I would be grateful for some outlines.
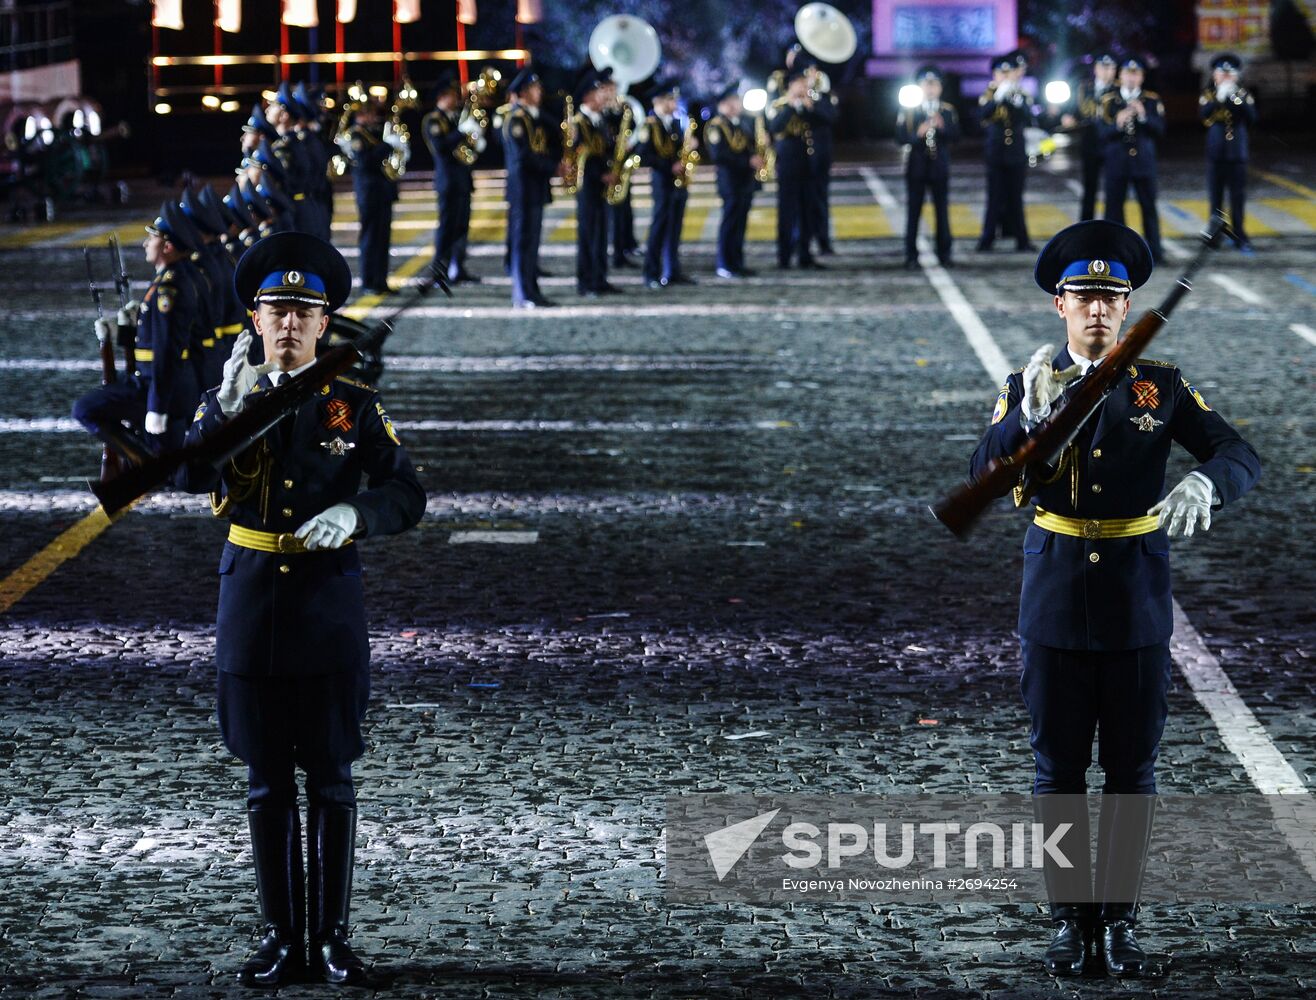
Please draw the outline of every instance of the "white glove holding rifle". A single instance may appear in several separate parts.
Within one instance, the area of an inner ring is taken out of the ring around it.
[[[273,370],[277,366],[269,362],[254,367],[247,358],[252,338],[250,331],[244,330],[236,339],[230,358],[224,363],[223,378],[217,400],[224,415],[231,417],[242,411],[244,398],[261,376]]]
[[[1082,368],[1076,364],[1060,371],[1055,371],[1051,362],[1055,351],[1049,346],[1038,347],[1023,371],[1023,398],[1021,404],[1021,422],[1026,430],[1030,431],[1043,420],[1050,416],[1052,405],[1062,394],[1066,386],[1080,375]]]
[[[103,317],[94,320],[94,328],[97,339],[100,344],[113,343],[113,339],[115,330],[113,322],[107,318]]]

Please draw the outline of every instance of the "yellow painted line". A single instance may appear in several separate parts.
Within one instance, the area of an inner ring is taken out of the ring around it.
[[[777,215],[775,206],[764,205],[751,208],[747,223],[746,235],[747,241],[762,242],[775,242],[776,237]]]
[[[1031,241],[1046,240],[1074,222],[1075,218],[1069,212],[1054,204],[1048,203],[1031,203],[1025,205],[1025,221]]]
[[[135,223],[109,228],[93,236],[72,242],[73,247],[103,248],[107,246],[111,236],[117,233],[124,256],[124,262],[131,274],[131,264],[142,263],[141,254],[131,252],[140,248],[145,237],[144,223]]]
[[[555,243],[575,243],[577,235],[577,220],[574,216],[564,217],[555,221],[549,217],[544,220],[545,235],[540,242]]]
[[[1197,218],[1204,228],[1209,216],[1209,202],[1205,199],[1174,199],[1170,203]],[[1253,213],[1245,213],[1246,223],[1246,228],[1250,235],[1274,236],[1278,234],[1277,230],[1263,222]]]
[[[1268,198],[1258,199],[1255,203],[1268,209],[1286,214],[1316,230],[1316,200],[1304,198]],[[1252,228],[1253,223],[1248,221],[1248,229]],[[1249,220],[1255,216],[1249,213]]]
[[[38,243],[54,239],[86,228],[87,222],[79,222],[53,223],[43,224],[26,229],[0,235],[0,249],[16,249],[28,247]]]
[[[44,581],[66,562],[74,558],[117,519],[126,513],[126,509],[117,513],[113,519],[106,515],[103,508],[98,508],[64,531],[35,555],[0,582],[0,614],[6,613],[21,599]]]
[[[404,280],[414,276],[431,262],[433,255],[433,246],[426,246],[391,272],[391,276]],[[368,294],[358,299],[349,307],[341,310],[345,316],[359,321],[364,319],[366,315],[383,301],[388,296],[380,294]]]
[[[1277,174],[1256,168],[1251,168],[1252,173],[1272,183],[1312,200],[1316,200],[1316,190]]]
[[[838,239],[870,239],[895,235],[895,229],[883,210],[876,204],[846,206],[842,212],[834,211],[832,222],[833,236]]]
[[[687,242],[697,241],[701,239],[710,211],[709,207],[699,207],[695,208],[687,207],[683,220],[681,239]]]

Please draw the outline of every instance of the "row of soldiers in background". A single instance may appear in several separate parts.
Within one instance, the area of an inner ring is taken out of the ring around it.
[[[1069,107],[1050,109],[1039,116],[1020,86],[1028,65],[1022,52],[1013,52],[991,60],[992,80],[979,100],[979,118],[985,133],[984,156],[987,169],[987,199],[978,251],[990,251],[998,234],[1014,238],[1019,251],[1035,249],[1028,238],[1023,202],[1029,158],[1024,130],[1039,123],[1077,134],[1082,180],[1080,222],[1094,218],[1099,184],[1104,183],[1104,218],[1123,224],[1126,197],[1131,186],[1139,202],[1146,238],[1157,264],[1163,260],[1156,201],[1157,181],[1156,143],[1165,130],[1164,106],[1156,93],[1142,88],[1148,66],[1137,56],[1119,61],[1107,52],[1094,57],[1092,78],[1081,82]],[[955,107],[941,99],[942,73],[930,64],[914,74],[924,98],[918,107],[899,112],[895,141],[908,149],[905,165],[907,200],[905,267],[918,267],[916,244],[922,205],[930,195],[936,213],[936,254],[943,266],[951,266],[951,241],[948,206],[949,146],[962,134]],[[1220,209],[1228,189],[1232,238],[1239,249],[1252,253],[1244,224],[1248,129],[1256,120],[1255,98],[1237,84],[1242,62],[1233,54],[1222,54],[1212,61],[1212,83],[1199,98],[1199,116],[1207,130],[1207,176],[1211,212]]]

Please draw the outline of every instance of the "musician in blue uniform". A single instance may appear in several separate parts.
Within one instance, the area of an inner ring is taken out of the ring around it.
[[[814,128],[821,120],[815,102],[809,95],[807,77],[802,69],[794,68],[786,75],[783,94],[768,107],[767,125],[775,146],[777,186],[777,267],[790,268],[793,259],[798,259],[800,269],[823,269],[822,265],[814,259],[811,247],[817,215],[814,203],[813,173],[810,162],[815,154]]]
[[[695,280],[684,273],[680,265],[679,250],[688,195],[685,179],[686,164],[682,152],[686,131],[677,115],[679,92],[676,78],[668,78],[655,84],[651,92],[652,112],[637,131],[637,150],[642,165],[650,168],[653,204],[651,223],[646,241],[643,275],[647,286],[652,289],[679,284],[696,284]]]
[[[390,291],[388,282],[393,204],[397,197],[397,183],[385,175],[385,165],[391,153],[398,148],[401,141],[395,134],[386,137],[384,133],[384,109],[381,103],[372,100],[364,103],[356,113],[356,120],[350,131],[349,156],[359,220],[360,277],[363,290],[368,294],[386,294]]]
[[[435,266],[453,282],[474,282],[480,280],[466,270],[466,249],[470,225],[474,182],[472,169],[475,159],[486,147],[485,138],[462,130],[460,87],[456,77],[445,76],[435,88],[435,107],[422,120],[421,129],[434,161],[433,184],[437,200],[438,220],[435,235]]]
[[[1157,171],[1156,146],[1165,129],[1164,109],[1158,94],[1142,89],[1147,67],[1141,58],[1135,56],[1124,59],[1119,70],[1119,86],[1103,95],[1100,129],[1105,154],[1105,219],[1123,224],[1126,198],[1130,185],[1134,188],[1141,211],[1144,235],[1157,265],[1163,261],[1157,205]]]
[[[925,196],[930,196],[934,206],[936,221],[936,255],[943,266],[952,266],[952,245],[948,208],[948,193],[950,162],[949,148],[960,136],[959,120],[954,105],[942,100],[942,76],[939,68],[931,64],[918,68],[914,79],[922,91],[923,101],[917,108],[901,110],[897,119],[896,142],[908,148],[905,168],[907,211],[905,235],[905,268],[918,268],[917,237]]]
[[[704,127],[704,144],[716,169],[717,189],[722,202],[722,210],[717,239],[716,272],[719,277],[732,280],[751,276],[753,272],[744,265],[744,248],[748,218],[755,192],[762,186],[755,175],[765,166],[765,160],[758,148],[755,119],[746,115],[735,85],[726,88],[718,97],[716,113]]]
[[[608,212],[612,267],[617,268],[633,268],[639,266],[631,258],[643,255],[634,234],[634,217],[631,198],[631,188],[628,183],[624,197],[615,204],[608,202]],[[616,137],[621,131],[625,114],[626,102],[620,97],[617,83],[609,78],[606,87],[604,117],[611,133]],[[640,122],[635,120],[632,113],[629,124],[631,132],[627,147],[633,151]]]
[[[1080,82],[1075,91],[1071,110],[1061,117],[1062,127],[1077,135],[1080,155],[1082,188],[1079,221],[1088,221],[1095,217],[1096,198],[1100,187],[1104,157],[1103,142],[1100,130],[1101,107],[1105,94],[1115,86],[1116,60],[1112,54],[1103,51],[1093,59],[1091,77]]]
[[[232,284],[235,266],[222,241],[228,230],[228,222],[223,216],[217,196],[208,184],[199,194],[194,196],[190,189],[184,190],[180,207],[198,235],[200,244],[195,255],[195,264],[206,278],[205,289],[208,299],[212,333],[202,341],[203,356],[199,382],[202,389],[219,385],[223,366],[232,344],[231,338],[240,333],[246,321],[246,310],[238,300]]]
[[[203,341],[211,336],[208,307],[201,299],[204,280],[189,260],[199,242],[176,201],[166,201],[154,222],[147,226],[143,246],[146,262],[155,267],[155,275],[139,303],[131,301],[120,317],[122,324],[136,326],[136,372],[119,381],[105,385],[77,399],[71,412],[75,420],[134,464],[154,452],[175,449],[182,443],[187,424],[200,394],[198,363]],[[115,334],[110,319],[97,320],[97,339],[106,340]]]
[[[830,86],[830,80],[811,57],[801,63],[805,73],[806,95],[812,103],[814,121],[812,127],[814,152],[808,161],[813,219],[810,230],[821,255],[831,255],[835,252],[831,241],[830,184],[834,153],[834,130],[839,117],[839,103]]]
[[[1025,129],[1035,123],[1031,105],[1021,86],[1025,66],[1018,54],[1012,53],[992,59],[991,63],[992,79],[979,101],[979,120],[985,131],[984,155],[987,171],[987,197],[982,230],[977,246],[977,251],[986,252],[992,249],[998,229],[1015,239],[1019,251],[1035,249],[1028,238],[1024,207],[1024,192],[1028,166],[1028,158],[1025,142]]]
[[[1221,209],[1227,188],[1230,202],[1230,233],[1236,246],[1246,253],[1253,253],[1253,248],[1246,234],[1244,217],[1250,129],[1257,121],[1257,111],[1253,95],[1238,83],[1242,63],[1237,55],[1225,53],[1212,60],[1212,85],[1204,90],[1199,99],[1199,117],[1207,131],[1207,183],[1212,214]]]
[[[1024,571],[1018,624],[1023,664],[1021,688],[1031,721],[1035,807],[1049,830],[1059,821],[1074,823],[1074,838],[1063,845],[1073,867],[1045,866],[1054,936],[1043,961],[1053,975],[1078,975],[1096,942],[1108,972],[1116,976],[1140,975],[1146,958],[1133,933],[1156,790],[1154,767],[1168,709],[1173,621],[1168,539],[1209,529],[1215,511],[1247,493],[1261,474],[1257,454],[1172,363],[1139,358],[1121,373],[1097,410],[1051,464],[1025,469],[1015,490],[1015,504],[1032,503],[1034,519],[1024,538]],[[971,476],[1018,449],[1074,382],[1112,352],[1129,311],[1131,293],[1149,278],[1153,265],[1150,249],[1135,232],[1114,222],[1092,221],[1073,225],[1055,236],[1038,257],[1035,276],[1066,326],[1067,342],[1063,348],[1040,347],[1024,369],[1010,375],[999,392],[992,420],[970,462]],[[1090,857],[1088,821],[1084,796],[1094,734],[1105,774],[1095,870]],[[1167,493],[1164,478],[1172,445],[1178,443],[1199,463]]]
[[[608,281],[608,222],[606,198],[608,189],[615,179],[611,166],[615,139],[603,115],[605,95],[610,72],[590,70],[576,90],[577,108],[570,123],[575,143],[575,176],[571,179],[576,185],[577,253],[576,283],[578,295],[588,298],[619,293],[620,289]]]
[[[542,112],[543,86],[537,73],[526,67],[510,82],[507,92],[516,99],[503,120],[502,136],[506,168],[506,197],[508,204],[508,245],[513,307],[525,310],[555,305],[543,295],[539,287],[539,255],[544,211],[551,198],[550,180],[560,172],[561,161],[550,139],[549,130]]]
[[[190,492],[210,493],[215,513],[231,521],[219,565],[220,591],[216,637],[219,725],[225,745],[248,766],[247,813],[264,934],[238,976],[244,986],[276,987],[295,982],[308,970],[305,934],[310,944],[309,972],[330,983],[365,984],[365,968],[347,941],[357,810],[351,763],[365,751],[361,728],[369,691],[369,649],[363,603],[359,538],[402,532],[419,523],[426,496],[375,388],[340,376],[218,471],[204,461],[184,467],[181,484]],[[236,341],[221,384],[197,404],[187,441],[199,444],[243,410],[248,399],[311,367],[330,315],[347,297],[352,280],[346,263],[333,247],[308,234],[286,233],[263,239],[239,261],[235,282],[239,298],[253,310],[253,328],[264,344],[265,364],[250,365],[246,331]],[[305,872],[295,770],[304,772],[307,802]]]

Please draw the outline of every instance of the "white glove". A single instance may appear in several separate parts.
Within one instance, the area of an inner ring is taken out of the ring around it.
[[[155,412],[147,412],[144,425],[146,433],[153,435],[161,435],[165,433],[168,423],[168,415]]]
[[[302,539],[308,550],[340,548],[360,528],[360,515],[356,508],[346,503],[340,503],[332,506],[306,522],[296,530],[295,536]]]
[[[1012,80],[1005,80],[997,86],[994,97],[998,102],[1007,98],[1013,90],[1015,85]]]
[[[465,135],[474,136],[481,131],[480,127],[474,118],[468,116],[462,118],[458,126],[458,131]]]
[[[1205,476],[1196,472],[1191,472],[1161,501],[1148,510],[1148,515],[1159,514],[1159,527],[1165,527],[1169,536],[1192,536],[1197,526],[1204,532],[1210,528],[1211,509],[1216,497],[1215,485]]]
[[[1228,81],[1219,85],[1216,90],[1216,98],[1218,102],[1223,102],[1233,95],[1237,90],[1237,84],[1231,81]]]
[[[224,415],[232,417],[242,410],[244,398],[261,376],[272,370],[276,366],[270,363],[254,366],[248,361],[248,353],[252,338],[251,331],[243,330],[236,340],[230,358],[224,363],[223,378],[217,400]]]
[[[335,143],[344,155],[350,155],[352,152],[352,141],[349,136],[343,135],[335,139]]]
[[[478,153],[483,153],[487,147],[487,141],[482,137],[477,138],[475,142],[474,147]]]
[[[116,321],[119,326],[136,327],[138,324],[141,303],[137,300],[130,300],[127,304],[118,311]]]
[[[1049,346],[1042,346],[1037,349],[1025,368],[1023,374],[1024,391],[1021,406],[1021,419],[1024,426],[1028,430],[1050,415],[1052,403],[1060,397],[1066,385],[1080,375],[1081,369],[1077,364],[1061,371],[1055,371],[1052,365],[1053,349]]]
[[[383,141],[395,150],[401,150],[407,143],[400,134],[395,132],[389,132],[383,136]]]
[[[104,344],[112,341],[114,333],[114,327],[111,321],[106,318],[99,318],[94,321],[94,330],[99,343]]]

